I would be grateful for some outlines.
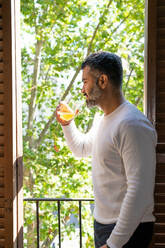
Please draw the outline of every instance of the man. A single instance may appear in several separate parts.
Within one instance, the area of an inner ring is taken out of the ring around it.
[[[125,100],[122,92],[123,70],[121,60],[117,55],[106,52],[98,52],[88,56],[82,64],[83,74],[82,76],[83,84],[82,92],[86,98],[87,107],[98,106],[103,110],[104,114],[99,121],[95,123],[89,133],[83,134],[78,131],[73,121],[65,121],[61,120],[57,110],[57,119],[62,125],[65,137],[68,144],[71,149],[76,156],[87,156],[92,154],[92,177],[93,181],[95,202],[94,215],[95,220],[94,224],[95,248],[147,248],[152,238],[153,227],[155,219],[152,212],[154,204],[153,196],[155,175],[155,157],[156,133],[152,125],[146,117],[133,105]]]

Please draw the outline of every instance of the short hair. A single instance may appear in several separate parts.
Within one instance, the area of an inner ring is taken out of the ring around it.
[[[83,69],[87,66],[89,66],[92,70],[96,70],[107,75],[108,77],[108,78],[115,87],[122,87],[123,77],[123,70],[121,58],[117,55],[116,54],[102,51],[95,53],[89,55],[84,61],[81,66],[81,69]]]

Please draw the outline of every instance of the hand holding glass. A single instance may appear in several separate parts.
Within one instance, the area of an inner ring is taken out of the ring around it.
[[[72,106],[72,109],[66,102],[62,101],[61,103],[60,101],[59,110],[57,112],[60,117],[61,120],[65,121],[69,121],[73,120],[78,113],[79,112],[77,108],[75,107],[77,106]]]

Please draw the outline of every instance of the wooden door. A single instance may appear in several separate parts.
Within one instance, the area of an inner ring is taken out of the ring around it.
[[[22,203],[22,145],[21,122],[21,103],[20,86],[21,82],[20,77],[20,55],[19,32],[19,0],[0,0],[0,247],[11,248],[16,247],[23,248],[22,241],[23,228]]]
[[[155,212],[156,220],[153,241],[151,247],[157,248],[161,248],[165,247],[165,0],[146,0],[146,40],[145,63],[145,109],[148,116],[156,128],[158,134],[157,155],[156,183],[155,190]]]

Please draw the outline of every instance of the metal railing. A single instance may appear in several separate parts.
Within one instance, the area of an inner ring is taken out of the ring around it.
[[[59,248],[61,248],[61,202],[66,201],[75,201],[79,202],[79,230],[80,244],[80,248],[82,248],[82,211],[81,213],[82,207],[82,202],[87,202],[85,201],[92,202],[95,200],[91,198],[55,198],[25,198],[24,201],[35,202],[36,204],[36,218],[37,236],[37,248],[40,248],[40,228],[39,211],[39,202],[46,202],[44,201],[51,202],[57,202],[58,210],[58,228],[59,244]]]

